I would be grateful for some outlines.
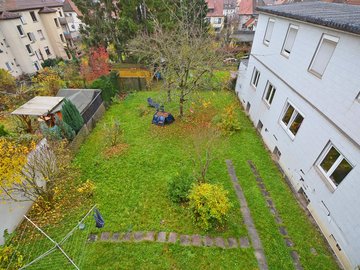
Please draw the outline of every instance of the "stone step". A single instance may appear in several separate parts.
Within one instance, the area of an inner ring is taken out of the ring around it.
[[[233,237],[226,238],[220,237],[202,236],[198,234],[191,235],[179,234],[172,232],[168,233],[163,231],[157,233],[153,231],[139,231],[135,232],[103,232],[99,235],[100,234],[90,234],[88,238],[88,242],[130,242],[134,243],[143,242],[150,242],[169,243],[173,244],[177,243],[183,246],[206,247],[216,247],[224,249],[245,248],[251,247],[249,241],[247,237],[243,237],[239,238]]]

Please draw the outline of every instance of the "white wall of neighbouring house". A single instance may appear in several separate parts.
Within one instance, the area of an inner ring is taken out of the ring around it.
[[[26,198],[20,194],[16,194],[16,198],[20,201],[16,201],[9,200],[9,198],[4,195],[0,198],[0,245],[4,244],[5,239],[4,238],[4,231],[6,230],[11,233],[18,227],[24,218],[24,215],[29,211],[33,204],[33,201],[21,201],[22,200],[26,200]],[[47,144],[46,139],[42,139],[37,145],[35,151],[41,147]],[[32,153],[28,154],[31,155]]]
[[[353,269],[360,264],[360,217],[359,213],[360,203],[360,139],[360,126],[358,122],[360,114],[360,102],[359,98],[360,84],[358,77],[360,70],[359,60],[360,56],[360,37],[355,35],[281,17],[273,17],[267,14],[260,14],[248,66],[240,65],[236,91],[245,108],[249,108],[248,113],[255,127],[259,127],[259,120],[263,124],[259,131],[266,145],[272,151],[276,148],[282,153],[278,161],[295,190],[303,190],[310,201],[308,207],[330,245],[346,269]],[[329,144],[333,145],[351,165],[352,169],[338,186],[333,186],[331,180],[320,170],[320,165]],[[333,37],[338,41],[322,76],[317,76],[308,71],[323,34]],[[291,136],[282,123],[282,118],[287,103],[291,104],[304,118],[295,136]],[[284,55],[283,46],[290,23],[298,28],[294,43],[289,54]],[[275,21],[273,31],[269,42],[263,42],[270,17]],[[276,88],[271,104],[265,102],[268,82]],[[251,84],[255,68],[260,74],[256,88]]]

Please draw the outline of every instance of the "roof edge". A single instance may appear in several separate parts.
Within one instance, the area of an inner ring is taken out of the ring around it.
[[[327,20],[323,20],[316,18],[309,17],[305,17],[300,15],[292,14],[286,13],[288,12],[270,10],[265,7],[256,7],[256,10],[260,12],[260,13],[264,13],[278,16],[286,18],[294,19],[300,21],[313,24],[318,26],[322,26],[331,28],[337,30],[339,30],[350,33],[360,35],[360,28],[354,28],[352,25],[348,24],[339,23],[333,22]]]

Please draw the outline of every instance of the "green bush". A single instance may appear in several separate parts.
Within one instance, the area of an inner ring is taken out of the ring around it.
[[[23,257],[21,254],[11,243],[12,240],[15,235],[15,233],[9,234],[7,228],[4,232],[5,243],[4,245],[0,245],[0,270],[2,270],[9,269],[9,270],[22,268],[21,267],[24,265],[23,261]]]
[[[54,141],[61,140],[62,138],[61,133],[61,129],[57,126],[56,126],[49,128],[46,123],[44,123],[44,122],[40,124],[40,128],[41,132],[46,139]]]
[[[229,211],[231,207],[228,197],[228,192],[224,190],[221,186],[207,183],[203,183],[195,186],[190,190],[189,198],[189,202],[190,208],[193,213],[193,218],[196,223],[202,228],[206,230],[210,229],[219,224],[223,224],[227,217]]]
[[[57,65],[58,64],[64,60],[60,58],[47,58],[49,59],[43,60],[45,61],[41,64],[43,68],[48,67],[53,67]]]
[[[74,130],[68,124],[61,120],[56,116],[56,118],[55,123],[58,128],[59,126],[61,137],[67,139],[68,141],[72,141],[76,135]]]
[[[102,76],[93,82],[91,86],[92,89],[100,89],[102,90],[101,95],[102,98],[106,105],[106,106],[110,106],[113,97],[118,93],[120,88],[119,89],[118,77],[117,73],[113,72],[112,72],[107,76]]]
[[[241,129],[240,123],[238,119],[238,117],[235,110],[235,105],[231,105],[231,106],[226,107],[221,115],[216,115],[212,120],[213,124],[215,124],[220,131],[225,135],[231,135]]]
[[[78,110],[74,104],[70,101],[66,99],[65,100],[61,110],[63,121],[67,124],[68,124],[77,134],[84,124],[84,121]]]
[[[9,134],[5,129],[4,125],[0,125],[0,137],[3,137],[9,135]]]
[[[174,176],[168,184],[168,191],[171,202],[172,201],[176,203],[180,203],[187,202],[188,200],[189,192],[195,181],[194,177],[186,173],[182,173],[175,176]]]

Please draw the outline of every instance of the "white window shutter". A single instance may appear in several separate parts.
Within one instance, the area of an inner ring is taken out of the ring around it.
[[[332,56],[337,44],[336,42],[329,40],[324,38],[321,43],[313,60],[313,62],[311,68],[313,71],[322,76]]]

